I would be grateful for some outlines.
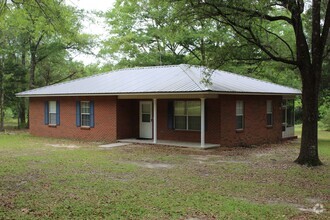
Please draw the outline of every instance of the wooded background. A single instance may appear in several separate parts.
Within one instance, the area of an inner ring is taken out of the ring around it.
[[[240,1],[210,0],[178,0],[174,1],[156,0],[117,0],[113,8],[104,13],[96,12],[97,16],[104,17],[109,31],[109,38],[103,41],[97,35],[83,33],[82,19],[90,13],[65,4],[65,1],[57,0],[24,0],[9,1],[1,0],[0,31],[0,130],[4,130],[5,121],[17,120],[19,127],[28,127],[28,102],[24,98],[15,98],[15,93],[85,76],[127,67],[179,64],[184,63],[225,70],[292,87],[303,89],[303,98],[296,99],[296,122],[300,123],[304,121],[303,132],[314,130],[314,136],[307,138],[316,140],[315,126],[318,120],[323,120],[325,127],[330,130],[330,41],[328,35],[330,23],[329,0],[304,1],[300,0]],[[76,53],[92,54],[94,47],[100,47],[100,53],[94,55],[103,58],[108,62],[85,65],[73,59]],[[212,75],[205,75],[205,82],[212,83]],[[310,94],[316,94],[313,102],[309,100]],[[316,105],[318,109],[314,110],[312,105]],[[304,143],[310,146],[316,143]],[[307,118],[315,118],[309,122]],[[309,111],[314,113],[308,116]]]

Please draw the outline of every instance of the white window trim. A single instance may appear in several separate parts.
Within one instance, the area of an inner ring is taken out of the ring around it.
[[[83,117],[81,116],[85,115],[89,115],[90,117],[90,101],[81,101],[80,104],[80,115],[81,127],[84,128],[88,128],[91,126],[89,125],[83,125]],[[82,109],[83,105],[83,103],[87,103],[89,107],[89,113],[83,113]]]
[[[244,102],[241,100],[237,100],[236,103],[235,116],[236,114],[235,120],[236,118],[235,123],[235,127],[237,131],[241,131],[244,130],[245,123],[244,120]],[[242,116],[242,128],[238,128],[236,127],[237,125],[237,118],[238,116]],[[238,113],[237,109],[238,105],[238,103],[242,103],[242,113]]]
[[[274,123],[273,122],[273,105],[272,100],[267,100],[266,105],[266,116],[267,114],[266,119],[266,124],[268,127],[272,127]],[[271,122],[269,125],[268,122],[268,115],[271,115]],[[269,104],[270,106],[270,112],[269,109]]]
[[[197,100],[176,100],[178,101],[174,101],[174,129],[180,131],[201,131],[201,129],[197,130],[191,129],[189,129],[189,119],[187,103],[191,101],[198,102],[199,102],[201,108],[201,102]],[[175,122],[176,116],[184,116],[186,119],[186,129],[179,129],[175,127]],[[178,102],[184,102],[184,114],[182,115],[176,115],[175,112],[175,103]],[[201,117],[201,113],[200,111],[200,115],[195,117]]]

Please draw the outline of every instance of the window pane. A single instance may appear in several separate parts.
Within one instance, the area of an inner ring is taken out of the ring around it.
[[[188,119],[188,130],[200,130],[201,128],[201,117],[199,116],[189,116]]]
[[[142,113],[151,113],[151,111],[150,104],[142,104]]]
[[[55,125],[56,123],[56,113],[49,113],[49,124],[51,125]]]
[[[175,116],[175,129],[181,129],[185,130],[186,128],[186,116]]]
[[[177,116],[184,116],[185,114],[185,101],[175,101],[174,104],[174,115]]]
[[[272,101],[271,100],[267,100],[267,113],[272,113],[273,109],[272,111]]]
[[[90,126],[90,115],[88,114],[82,114],[81,117],[81,126]]]
[[[188,101],[187,104],[187,115],[190,116],[200,116],[201,114],[201,106],[200,101]]]
[[[142,122],[150,122],[151,121],[150,118],[150,114],[142,114]]]
[[[56,113],[56,101],[49,101],[49,113]]]
[[[87,101],[88,102],[84,101],[82,102],[81,103],[81,113],[90,113],[90,103]]]
[[[267,125],[269,126],[273,124],[272,114],[267,114]]]
[[[236,116],[236,129],[243,129],[243,116]]]
[[[243,101],[236,101],[236,115],[243,115]]]

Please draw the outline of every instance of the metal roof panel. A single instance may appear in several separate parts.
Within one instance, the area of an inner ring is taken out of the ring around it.
[[[25,97],[36,96],[59,95],[69,95],[71,94],[76,96],[80,94],[114,94],[137,93],[155,93],[192,92],[203,92],[207,91],[232,93],[263,93],[286,94],[300,94],[299,90],[239,75],[222,71],[212,70],[211,85],[204,85],[201,81],[204,75],[205,71],[211,71],[203,67],[201,67],[181,64],[183,65],[164,66],[133,68],[112,71],[107,73],[99,74],[66,82],[43,87],[19,93],[16,95]]]

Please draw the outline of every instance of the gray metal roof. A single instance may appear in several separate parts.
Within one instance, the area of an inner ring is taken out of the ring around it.
[[[293,95],[302,94],[299,90],[252,78],[223,71],[216,70],[212,70],[211,85],[204,85],[201,81],[204,75],[205,71],[211,71],[203,67],[182,64],[178,65],[149,67],[123,69],[95,75],[70,81],[23,92],[17,94],[17,96],[22,97],[55,96],[69,96],[92,95],[107,95],[132,94],[155,93],[202,93],[206,92],[250,94],[250,93],[265,94],[288,94]]]

